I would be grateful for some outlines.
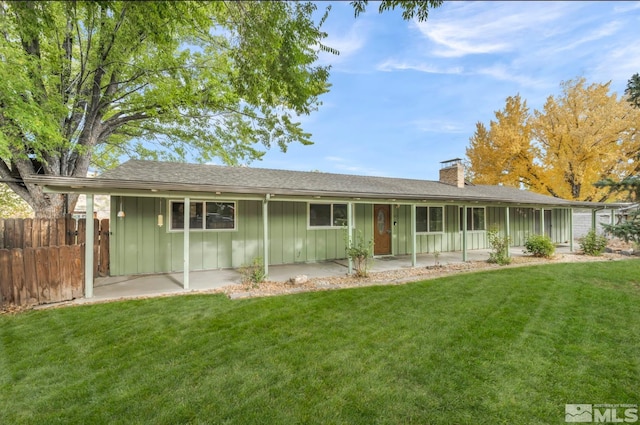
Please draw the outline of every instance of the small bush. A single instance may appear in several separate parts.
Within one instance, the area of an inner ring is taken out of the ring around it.
[[[262,257],[257,257],[253,259],[253,260],[251,265],[241,267],[240,272],[242,279],[243,284],[253,288],[257,288],[266,278],[267,276],[265,272],[264,263]]]
[[[347,258],[349,258],[353,261],[356,276],[361,277],[367,277],[370,260],[373,256],[373,240],[365,241],[361,232],[358,232],[354,242],[353,240],[350,245],[348,238],[348,235],[345,230],[345,246]]]
[[[487,231],[487,240],[493,252],[490,252],[488,262],[491,263],[495,263],[501,265],[507,265],[511,263],[511,259],[508,255],[508,248],[511,241],[508,236],[500,236],[499,233],[498,228],[493,227]]]
[[[604,251],[607,245],[608,241],[606,237],[599,235],[592,229],[583,237],[578,240],[581,248],[584,254],[592,256],[600,256]]]
[[[555,251],[555,247],[553,243],[549,237],[545,235],[529,235],[525,241],[525,248],[524,253],[533,255],[535,257],[541,257],[548,258],[552,257]]]

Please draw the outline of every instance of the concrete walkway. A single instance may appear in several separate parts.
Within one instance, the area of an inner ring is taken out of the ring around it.
[[[215,290],[227,286],[241,283],[241,275],[237,269],[220,269],[216,270],[194,271],[189,274],[190,290],[183,289],[183,272],[174,273],[96,278],[94,286],[94,298],[84,299],[73,300],[77,304],[142,297]],[[285,281],[298,275],[305,275],[310,278],[346,276],[348,269],[347,260],[269,266],[269,272],[268,281]],[[378,272],[412,268],[410,254],[401,256],[375,257],[370,272]],[[462,252],[444,252],[439,254],[438,261],[441,265],[462,263]],[[490,250],[474,250],[468,252],[468,261],[486,261],[489,257]],[[433,254],[418,254],[416,267],[426,267],[435,265],[435,258]],[[522,256],[522,247],[511,248],[511,255],[515,257]],[[568,246],[561,246],[556,249],[556,254],[570,253]]]

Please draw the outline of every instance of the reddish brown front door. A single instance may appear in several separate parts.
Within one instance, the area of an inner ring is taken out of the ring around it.
[[[386,255],[391,254],[391,233],[390,210],[390,205],[376,204],[374,206],[374,255]]]

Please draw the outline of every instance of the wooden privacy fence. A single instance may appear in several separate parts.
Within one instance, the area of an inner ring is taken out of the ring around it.
[[[8,304],[25,305],[64,301],[83,296],[85,259],[84,245],[86,241],[86,219],[75,220],[71,216],[52,220],[42,219],[0,219],[0,304]],[[94,219],[93,251],[94,263],[94,276],[108,276],[110,271],[109,262],[109,219],[100,220]]]
[[[84,244],[49,247],[5,249],[0,249],[0,292],[2,303],[23,306],[64,301],[82,297],[84,293]]]

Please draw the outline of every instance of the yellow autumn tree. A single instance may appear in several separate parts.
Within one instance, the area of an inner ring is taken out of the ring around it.
[[[476,125],[476,131],[470,139],[470,146],[466,151],[469,165],[467,178],[477,184],[502,185],[516,187],[525,186],[529,188],[536,186],[541,170],[534,160],[539,154],[538,150],[532,143],[531,117],[526,102],[518,95],[506,98],[506,105],[503,110],[494,112],[496,119],[489,122],[489,130],[480,121]]]
[[[562,96],[548,98],[542,110],[530,114],[525,103],[517,96],[507,98],[504,110],[496,112],[496,120],[491,122],[488,132],[482,123],[478,123],[467,152],[469,167],[468,177],[476,184],[500,184],[517,187],[525,187],[535,192],[568,199],[588,201],[605,201],[609,195],[609,190],[593,186],[595,182],[608,178],[619,180],[639,171],[638,156],[640,152],[640,143],[637,125],[640,121],[640,111],[633,108],[626,100],[609,93],[611,83],[587,85],[584,77],[562,83]]]

